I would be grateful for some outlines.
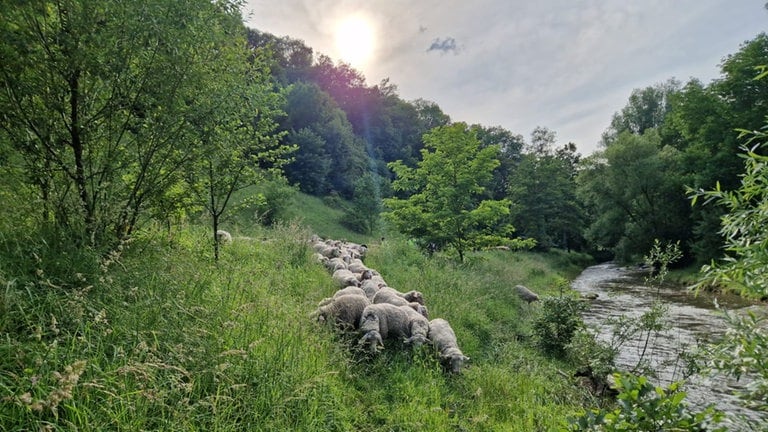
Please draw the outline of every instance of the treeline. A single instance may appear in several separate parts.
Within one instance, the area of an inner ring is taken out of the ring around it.
[[[3,229],[52,227],[82,244],[115,247],[148,221],[160,221],[171,227],[190,214],[207,214],[215,233],[237,190],[258,183],[263,191],[250,202],[265,223],[274,222],[292,189],[333,200],[348,209],[347,225],[363,233],[377,230],[383,199],[405,194],[394,190],[392,162],[413,168],[423,159],[424,136],[435,128],[454,124],[434,101],[402,99],[388,79],[370,86],[360,72],[318,53],[301,41],[244,27],[237,2],[190,1],[183,9],[161,0],[87,2],[72,0],[59,2],[13,2],[1,8],[0,45],[3,67],[0,79],[0,159],[7,168],[2,175]],[[575,143],[559,144],[554,131],[537,126],[528,138],[498,126],[468,125],[481,147],[495,147],[498,161],[479,198],[510,203],[509,215],[496,223],[513,225],[515,237],[535,240],[536,247],[573,249],[634,261],[647,252],[655,240],[680,243],[688,261],[706,261],[721,254],[719,227],[722,210],[712,206],[690,206],[689,190],[737,187],[742,166],[737,128],[760,129],[764,119],[768,81],[755,81],[756,67],[768,64],[768,36],[760,34],[722,62],[722,77],[706,85],[694,79],[684,84],[674,80],[633,91],[626,107],[613,117],[599,152],[584,158],[577,152]]]
[[[740,137],[740,130],[757,131],[764,128],[768,98],[768,80],[756,79],[764,66],[768,64],[768,36],[762,33],[741,46],[739,51],[726,57],[721,64],[721,76],[707,85],[694,78],[684,84],[672,79],[666,82],[633,91],[625,108],[615,114],[602,140],[602,149],[582,162],[577,180],[579,198],[587,213],[585,236],[591,244],[610,250],[620,259],[633,259],[651,248],[654,239],[679,243],[688,261],[707,262],[722,255],[721,219],[725,212],[724,208],[711,205],[691,205],[692,192],[699,190],[733,190],[738,188],[744,168],[743,156],[747,139]]]
[[[500,146],[499,165],[487,187],[488,199],[511,199],[511,221],[519,237],[536,239],[538,249],[556,247],[586,251],[603,257],[629,261],[641,259],[657,240],[680,244],[687,262],[706,262],[721,255],[723,241],[718,229],[724,209],[705,205],[691,206],[690,191],[720,187],[727,190],[737,188],[743,167],[740,155],[746,140],[740,139],[738,129],[757,130],[763,126],[768,81],[755,79],[761,65],[768,64],[768,37],[761,33],[721,62],[721,77],[706,85],[695,78],[684,84],[674,79],[633,91],[625,107],[615,114],[603,136],[600,151],[583,159],[574,143],[558,144],[555,132],[538,126],[528,139],[500,127],[470,126],[484,146]],[[273,57],[273,78],[288,89],[287,119],[280,124],[287,142],[300,146],[295,161],[286,166],[286,175],[305,192],[318,195],[338,194],[347,200],[390,196],[393,176],[386,164],[398,160],[412,167],[420,160],[423,135],[435,127],[449,125],[452,121],[436,103],[423,100],[403,101],[397,94],[397,88],[387,81],[368,87],[363,76],[345,64],[335,64],[325,55],[316,56],[302,41],[249,29],[249,41],[253,47],[270,49]],[[367,207],[372,216],[360,228],[371,230],[380,208],[371,203]],[[328,128],[352,135],[334,135]]]

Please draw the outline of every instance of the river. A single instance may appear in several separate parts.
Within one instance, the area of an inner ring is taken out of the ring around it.
[[[587,268],[572,283],[572,288],[583,294],[598,294],[583,317],[587,325],[597,330],[600,339],[606,340],[610,339],[611,329],[605,318],[625,316],[635,318],[648,311],[658,298],[668,307],[665,316],[673,327],[651,339],[644,358],[649,360],[658,373],[653,379],[656,384],[667,386],[672,382],[683,378],[683,363],[677,360],[682,347],[692,347],[701,342],[711,341],[724,333],[727,324],[716,314],[714,299],[711,295],[694,296],[685,289],[674,286],[648,286],[646,280],[649,272],[634,268],[621,267],[612,263],[605,263]],[[730,430],[764,430],[759,427],[768,427],[768,415],[745,408],[732,393],[744,384],[723,376],[706,378],[697,375],[689,378],[684,388],[688,396],[686,400],[694,407],[702,407],[713,403],[732,418]],[[624,345],[616,360],[617,366],[623,370],[629,370],[635,366],[645,343],[645,337]],[[751,305],[737,296],[719,296],[716,301],[723,307],[735,311]],[[735,417],[743,417],[741,421]]]

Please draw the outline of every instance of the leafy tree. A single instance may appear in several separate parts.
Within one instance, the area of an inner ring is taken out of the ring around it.
[[[672,78],[666,82],[647,87],[643,89],[636,89],[632,91],[627,105],[619,112],[614,115],[609,128],[603,135],[603,146],[610,146],[618,137],[621,133],[626,132],[639,135],[650,129],[658,128],[664,123],[669,107],[669,99],[671,95],[678,91],[681,84]]]
[[[187,173],[186,177],[211,219],[211,234],[215,260],[219,259],[219,241],[217,234],[222,217],[229,206],[232,194],[270,176],[282,175],[281,169],[293,147],[281,146],[274,132],[277,126],[276,118],[280,113],[277,108],[283,104],[282,94],[272,91],[268,70],[264,68],[265,62],[256,57],[252,64],[248,63],[245,49],[218,50],[214,64],[226,66],[215,74],[214,82],[207,85],[207,97],[197,105],[195,115],[191,120],[195,139],[192,151],[197,152],[196,163]],[[240,31],[229,35],[234,39],[243,37]],[[212,115],[216,111],[220,115]]]
[[[593,155],[586,163],[589,168],[581,171],[577,178],[579,195],[594,218],[586,231],[586,237],[597,246],[612,250],[619,260],[634,260],[650,249],[656,239],[667,242],[685,241],[690,236],[688,220],[689,206],[685,203],[683,180],[678,174],[680,157],[678,150],[668,146],[660,148],[660,138],[656,130],[650,130],[641,135],[636,135],[625,132],[619,135],[613,144],[604,150]]]
[[[493,127],[484,127],[480,125],[473,125],[472,129],[476,132],[482,147],[496,145],[501,149],[498,156],[500,164],[493,172],[493,179],[489,186],[489,190],[494,199],[502,199],[507,197],[511,183],[511,176],[521,159],[521,154],[525,141],[521,135],[513,133],[499,126]]]
[[[501,223],[509,213],[511,201],[486,199],[487,193],[486,186],[492,178],[492,172],[499,164],[497,157],[499,148],[495,146],[481,147],[476,135],[463,122],[437,128],[424,135],[424,147],[421,160],[416,168],[411,168],[399,161],[388,164],[397,176],[392,185],[394,191],[408,195],[404,198],[389,198],[384,201],[389,210],[382,215],[395,225],[399,231],[420,241],[423,246],[449,247],[458,254],[459,260],[463,261],[466,252],[484,246],[509,242],[513,229],[511,224]]]
[[[350,207],[345,216],[345,224],[354,230],[366,234],[371,234],[378,227],[380,216],[382,209],[381,186],[381,178],[371,173],[367,173],[355,183],[355,193]]]
[[[364,174],[368,166],[363,140],[355,135],[344,113],[330,96],[315,84],[300,82],[293,85],[288,91],[285,111],[287,116],[282,123],[281,129],[289,132],[288,139],[295,139],[289,144],[299,144],[295,160],[286,167],[286,175],[291,182],[299,185],[302,191],[324,195],[334,191],[349,200],[354,194],[354,182]],[[325,178],[316,177],[325,174]],[[309,174],[313,177],[302,177]]]
[[[581,242],[581,230],[583,225],[581,207],[576,198],[576,164],[580,158],[574,144],[569,144],[556,151],[553,150],[555,133],[545,128],[537,128],[532,135],[533,144],[528,147],[529,153],[524,154],[509,179],[508,196],[517,204],[514,221],[520,235],[535,239],[539,248],[546,249],[553,247],[560,247],[568,249]]]
[[[0,53],[4,61],[0,83],[0,109],[3,113],[2,129],[16,154],[20,156],[28,182],[36,186],[41,204],[39,219],[71,232],[89,244],[110,244],[131,234],[156,203],[169,196],[166,192],[179,184],[183,172],[190,167],[196,154],[188,147],[194,136],[190,122],[208,95],[207,87],[215,83],[214,75],[229,66],[218,62],[219,52],[232,50],[238,42],[231,38],[233,26],[240,21],[239,9],[231,2],[187,1],[182,8],[168,2],[154,0],[93,2],[80,0],[16,2],[0,8]],[[211,122],[220,115],[226,118],[230,113],[213,111]]]

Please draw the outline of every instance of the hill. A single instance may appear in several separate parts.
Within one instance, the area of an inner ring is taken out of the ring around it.
[[[3,393],[0,425],[3,430],[54,429],[101,430],[186,430],[403,431],[490,430],[523,431],[556,429],[592,399],[568,377],[570,369],[566,361],[542,356],[530,339],[530,325],[536,306],[522,303],[511,288],[521,283],[543,294],[554,293],[569,261],[568,256],[492,251],[473,254],[463,266],[439,256],[427,258],[403,239],[395,237],[370,241],[366,262],[402,290],[422,290],[432,315],[450,320],[463,351],[471,357],[470,367],[457,377],[444,374],[430,350],[413,351],[391,345],[377,358],[369,358],[354,349],[354,340],[310,321],[308,316],[319,300],[335,292],[328,272],[313,261],[306,240],[316,229],[343,236],[344,229],[295,223],[245,229],[222,252],[221,260],[214,264],[206,230],[193,225],[169,238],[163,232],[147,230],[117,253],[102,259],[69,252],[66,245],[23,234],[2,236],[2,310],[0,327],[3,337],[0,383]],[[307,208],[295,208],[314,224],[332,222],[334,212],[312,199]]]

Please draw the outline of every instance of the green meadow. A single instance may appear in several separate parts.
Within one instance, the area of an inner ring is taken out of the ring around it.
[[[583,256],[558,252],[543,254],[502,251],[475,252],[462,264],[440,254],[428,258],[405,239],[379,233],[368,238],[347,232],[338,222],[341,214],[313,198],[299,195],[292,211],[305,217],[267,229],[242,222],[232,227],[235,242],[222,248],[220,261],[215,263],[207,229],[194,223],[170,234],[161,229],[147,228],[111,256],[103,257],[68,247],[67,241],[42,232],[4,232],[0,238],[0,429],[10,431],[34,430],[123,431],[556,431],[584,407],[599,403],[572,378],[574,368],[567,360],[544,356],[531,339],[531,321],[538,305],[519,301],[511,287],[522,283],[542,295],[553,295],[588,262]],[[365,243],[370,247],[365,262],[401,291],[422,290],[431,316],[447,319],[455,329],[461,349],[472,359],[460,375],[445,374],[428,346],[415,350],[391,340],[376,358],[357,348],[357,335],[341,334],[308,318],[320,300],[336,291],[328,272],[313,260],[307,241],[312,234]]]

